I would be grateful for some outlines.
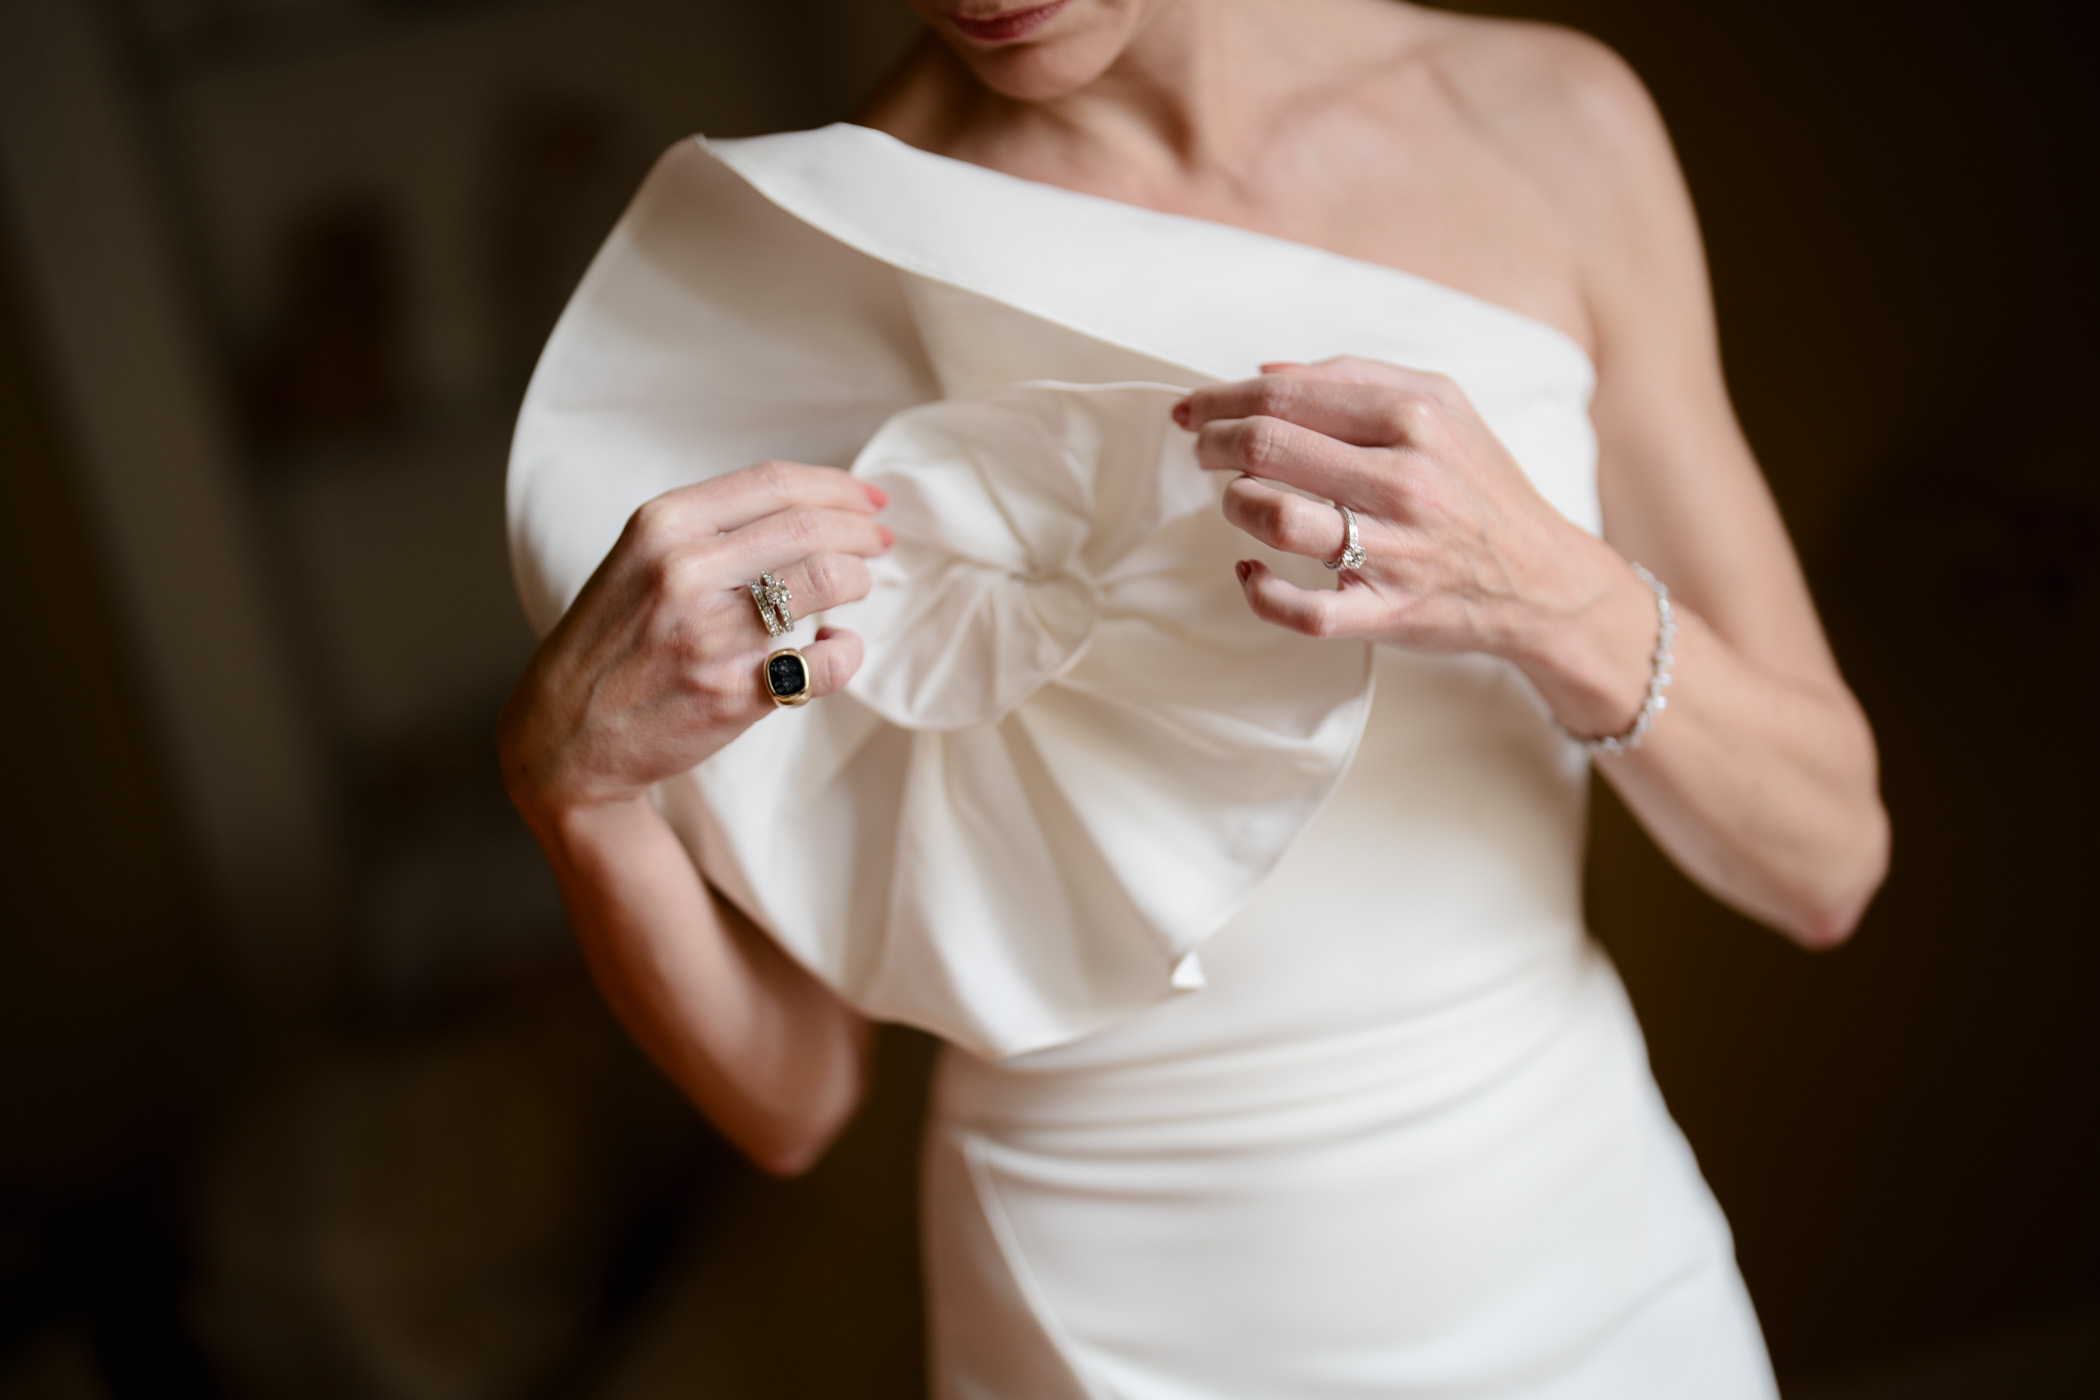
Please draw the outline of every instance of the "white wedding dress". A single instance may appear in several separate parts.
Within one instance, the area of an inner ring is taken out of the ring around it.
[[[898,542],[868,599],[835,614],[868,640],[868,662],[846,695],[773,716],[657,796],[713,884],[854,1005],[947,1038],[927,1135],[923,1201],[936,1394],[961,1400],[1311,1400],[1462,1396],[1514,1400],[1770,1400],[1776,1393],[1725,1225],[1657,1092],[1620,982],[1580,919],[1586,761],[1511,667],[1484,657],[1433,658],[1282,633],[1247,614],[1230,563],[1252,555],[1311,585],[1327,575],[1232,532],[1166,409],[1186,386],[1250,374],[1261,361],[1358,354],[1452,374],[1557,509],[1597,529],[1588,359],[1557,330],[1423,279],[1279,240],[1019,181],[842,126],[750,141],[684,144],[664,159],[603,251],[549,344],[520,419],[509,497],[520,590],[537,626],[552,625],[640,501],[673,486],[771,457],[849,465],[887,490]]]

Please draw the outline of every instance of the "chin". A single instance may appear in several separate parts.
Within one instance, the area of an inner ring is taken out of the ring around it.
[[[1102,75],[1115,62],[1148,6],[1145,0],[1070,0],[1044,5],[1018,0],[912,0],[915,7],[948,46],[987,88],[1013,100],[1035,102],[1050,100],[1084,88]],[[1026,22],[1044,10],[1034,26],[1018,36],[994,42],[970,36],[954,20],[992,22],[1012,17]]]

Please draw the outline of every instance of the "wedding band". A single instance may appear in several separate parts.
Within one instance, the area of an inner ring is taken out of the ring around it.
[[[748,588],[770,636],[778,638],[792,631],[794,621],[789,605],[794,597],[783,583],[768,572],[763,572],[759,579],[749,583]]]
[[[802,705],[811,700],[812,672],[800,650],[788,647],[774,651],[765,659],[764,676],[768,693],[777,707],[794,707]]]
[[[1360,569],[1367,560],[1367,556],[1359,541],[1357,521],[1352,511],[1347,506],[1335,503],[1345,527],[1345,544],[1337,559],[1324,563],[1329,570]]]

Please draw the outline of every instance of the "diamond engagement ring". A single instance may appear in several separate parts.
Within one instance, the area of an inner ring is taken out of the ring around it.
[[[1367,556],[1359,541],[1357,521],[1352,511],[1347,506],[1336,503],[1345,528],[1345,543],[1340,555],[1332,561],[1326,561],[1325,566],[1328,570],[1359,569],[1366,563]]]
[[[789,606],[794,597],[784,584],[769,572],[764,572],[759,579],[749,583],[748,588],[770,636],[779,637],[788,634],[793,628],[794,620]]]

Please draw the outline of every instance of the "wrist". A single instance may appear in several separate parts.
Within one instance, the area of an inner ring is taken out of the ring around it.
[[[630,849],[643,829],[661,823],[661,817],[646,791],[627,796],[546,803],[529,812],[521,811],[550,862],[560,869],[574,870],[596,868],[623,849]]]
[[[597,746],[590,742],[589,731],[570,706],[549,700],[542,687],[533,685],[538,661],[504,704],[496,728],[496,753],[506,793],[515,809],[544,844],[558,835],[565,822],[595,807],[615,807],[647,798],[647,785],[607,781],[588,759]]]
[[[649,807],[647,787],[578,783],[557,756],[532,752],[508,733],[499,733],[498,756],[506,792],[515,810],[551,856],[571,843],[573,838],[616,821],[636,807]]]
[[[1533,609],[1505,656],[1527,676],[1565,730],[1579,736],[1622,735],[1642,710],[1653,669],[1659,628],[1656,596],[1627,561],[1599,540],[1584,567],[1557,599]]]

